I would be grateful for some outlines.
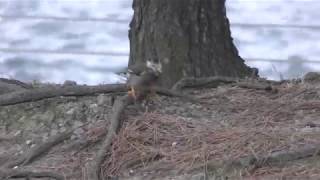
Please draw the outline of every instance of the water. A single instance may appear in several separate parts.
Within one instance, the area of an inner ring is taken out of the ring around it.
[[[124,82],[117,74],[125,69],[127,65],[129,49],[128,32],[130,19],[133,13],[130,0],[0,0],[0,14],[8,16],[0,21],[0,69],[0,76],[16,78],[25,81],[39,80],[38,81],[61,83],[65,80],[74,80],[81,84],[94,84]],[[227,4],[227,14],[231,22],[232,35],[242,57],[247,59],[246,64],[259,68],[262,76],[272,79],[299,77],[307,71],[314,70],[319,70],[320,66],[317,62],[320,58],[320,34],[319,29],[284,28],[256,27],[239,26],[235,23],[283,24],[320,25],[319,13],[320,1],[314,0],[295,1],[289,0],[268,1],[264,0],[229,0]],[[273,59],[276,61],[256,61],[257,58]],[[300,60],[316,60],[312,63],[301,63]],[[37,50],[27,53],[18,50]],[[80,52],[89,52],[89,55],[76,54]],[[76,21],[68,21],[62,18],[72,18]],[[289,60],[290,64],[278,60]],[[45,53],[39,52],[46,49]],[[57,17],[52,19],[45,17]],[[62,54],[66,51],[70,54]],[[96,20],[104,18],[103,21]],[[43,18],[33,18],[34,16]],[[92,19],[87,21],[84,19]]]

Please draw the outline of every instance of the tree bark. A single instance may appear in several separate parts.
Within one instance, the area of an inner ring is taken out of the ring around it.
[[[134,15],[130,25],[129,35],[130,43],[130,50],[129,67],[137,62],[143,62],[150,60],[162,64],[162,68],[163,72],[160,78],[160,84],[166,87],[170,87],[176,82],[182,78],[187,77],[199,77],[218,76],[241,77],[250,76],[252,72],[251,68],[245,65],[232,41],[229,24],[229,22],[226,16],[225,0],[133,0]]]

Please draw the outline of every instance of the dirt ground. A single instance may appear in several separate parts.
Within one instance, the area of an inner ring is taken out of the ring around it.
[[[295,83],[289,82],[274,87],[277,91],[257,90],[226,85],[215,88],[191,89],[184,91],[196,98],[197,102],[191,102],[177,98],[161,96],[152,97],[152,102],[146,107],[138,103],[129,107],[123,116],[124,122],[119,134],[114,140],[111,150],[107,155],[102,171],[104,176],[113,179],[208,179],[320,179],[320,165],[317,154],[313,156],[267,164],[256,168],[242,167],[225,170],[223,166],[235,160],[250,156],[261,157],[279,153],[298,151],[305,148],[320,147],[320,87],[316,84]],[[21,154],[51,136],[80,123],[81,127],[76,130],[71,138],[56,146],[48,153],[32,162],[27,168],[38,171],[43,170],[48,170],[62,173],[69,180],[88,180],[88,165],[95,155],[102,137],[106,132],[111,106],[100,98],[108,99],[108,95],[100,96],[69,98],[53,98],[29,104],[7,106],[0,109],[0,164],[8,161],[7,156],[14,154]],[[44,126],[34,115],[38,113],[44,114],[52,112],[50,123],[58,125]],[[5,112],[20,111],[25,112],[19,117],[11,118]],[[68,117],[68,112],[71,118],[68,122],[56,120],[62,117]],[[7,117],[12,121],[18,118],[19,124],[5,122]],[[69,107],[78,107],[71,113]],[[63,110],[58,111],[52,107],[59,107]],[[79,111],[87,115],[84,119]],[[31,130],[26,130],[26,123]],[[35,112],[34,107],[39,108]]]

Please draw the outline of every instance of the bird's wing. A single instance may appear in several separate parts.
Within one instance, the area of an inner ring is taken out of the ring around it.
[[[127,80],[127,85],[132,86],[133,86],[139,82],[140,77],[134,74],[130,74]]]
[[[147,73],[143,73],[140,77],[141,77],[139,80],[139,84],[143,85],[148,86],[156,82],[157,81],[157,77],[154,73],[148,72]]]
[[[134,64],[132,66],[128,67],[128,71],[129,73],[139,75],[145,71],[147,67],[146,66],[145,64],[141,63],[138,63]]]

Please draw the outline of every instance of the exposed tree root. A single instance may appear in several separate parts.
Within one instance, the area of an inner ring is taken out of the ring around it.
[[[0,136],[0,142],[6,142],[15,141],[18,139],[14,136],[11,136],[4,135]]]
[[[101,166],[111,145],[112,141],[114,137],[118,132],[120,128],[122,123],[121,118],[121,116],[127,106],[128,105],[133,102],[133,101],[132,97],[128,96],[124,96],[124,97],[117,99],[114,104],[113,109],[111,124],[109,127],[108,132],[104,141],[103,141],[99,151],[98,151],[96,156],[94,160],[93,159],[93,164],[91,168],[90,175],[90,179],[93,180],[101,180],[100,174]]]
[[[172,88],[172,90],[177,91],[178,91],[184,88],[189,88],[208,87],[215,88],[223,84],[231,84],[242,88],[255,89],[257,90],[276,91],[270,84],[272,83],[267,81],[257,79],[257,80],[253,79],[250,81],[243,80],[236,78],[229,77],[213,76],[213,77],[193,78],[185,78],[177,82]]]
[[[78,96],[93,95],[101,93],[113,93],[126,92],[128,89],[126,84],[107,84],[109,85],[87,86],[73,86],[65,87],[47,88],[43,88],[33,89],[8,93],[0,95],[0,106],[4,106],[11,105],[28,102],[36,101],[45,99],[50,98],[62,96]],[[156,88],[155,91],[160,94],[173,97],[178,97],[187,100],[192,101],[196,101],[191,97],[172,90],[160,88]]]
[[[126,85],[124,84],[107,84],[109,85],[87,86],[71,86],[56,88],[40,88],[14,92],[1,95],[0,96],[0,106],[12,105],[27,102],[35,101],[50,98],[62,96],[79,96],[92,95],[100,93],[106,93],[117,92],[126,91],[127,89]]]
[[[123,84],[117,85],[111,85],[89,86],[75,86],[56,88],[43,88],[20,91],[15,92],[6,94],[0,96],[0,106],[11,105],[26,102],[34,101],[60,96],[75,96],[94,95],[98,93],[123,92],[127,91],[127,85]],[[113,138],[117,133],[122,124],[121,120],[121,116],[127,105],[133,102],[133,98],[127,95],[123,97],[116,100],[113,107],[113,113],[110,126],[105,138],[100,149],[97,153],[97,157],[93,160],[92,171],[91,169],[90,179],[94,180],[98,180],[102,179],[100,176],[100,170],[101,166],[110,147],[112,143]],[[9,169],[13,168],[17,166],[21,166],[26,165],[30,163],[36,158],[40,156],[44,153],[48,151],[54,146],[70,137],[73,131],[74,130],[70,130],[54,137],[53,137],[46,142],[40,145],[33,148],[28,152],[8,162],[2,166],[2,168]],[[155,88],[155,92],[163,95],[177,97],[187,99],[185,100],[196,101],[193,98],[171,90],[159,88]],[[37,174],[22,172],[18,172],[17,174],[9,177],[30,177]]]
[[[2,167],[7,168],[12,168],[16,166],[25,165],[29,164],[30,163],[36,158],[47,152],[54,146],[60,143],[69,138],[72,134],[73,130],[68,130],[70,131],[67,131],[52,137],[47,141],[42,144],[39,145],[34,147],[35,148],[30,149],[30,151],[22,155],[16,159],[12,161],[7,162],[6,164],[2,165]]]
[[[38,157],[49,151],[51,148],[69,138],[73,134],[74,129],[72,129],[52,137],[44,143],[34,147],[28,152],[2,165],[0,171],[0,175],[1,179],[16,178],[24,178],[28,179],[33,178],[39,178],[48,177],[60,180],[64,180],[64,177],[58,174],[51,172],[41,172],[23,171],[15,169],[11,169],[19,166],[23,166],[31,163]],[[133,100],[130,96],[125,96],[118,99],[115,103],[113,109],[113,114],[106,139],[104,141],[100,150],[99,150],[95,159],[93,162],[96,163],[91,167],[95,170],[91,172],[96,172],[92,178],[100,178],[98,173],[100,172],[100,167],[111,144],[114,136],[118,131],[121,125],[120,118],[127,105],[131,103]]]
[[[294,151],[290,151],[278,153],[274,153],[270,155],[261,157],[251,156],[249,156],[235,160],[225,162],[209,161],[206,165],[202,164],[198,166],[192,168],[189,172],[190,173],[203,169],[205,165],[206,166],[212,171],[222,173],[222,175],[226,173],[241,169],[246,169],[250,172],[252,172],[258,168],[260,168],[264,166],[273,165],[284,165],[289,162],[292,161],[308,158],[314,156],[319,156],[320,154],[320,147],[307,147],[309,148],[305,148]]]
[[[94,139],[79,140],[72,143],[63,148],[63,151],[67,151],[72,149],[76,149],[76,153],[77,153],[93,144],[95,144],[101,142],[105,136],[107,132],[105,132],[103,133]]]
[[[2,180],[13,179],[24,178],[30,180],[28,179],[35,178],[52,178],[58,180],[62,180],[66,179],[61,175],[53,172],[36,172],[24,170],[15,169],[13,170],[1,170],[0,168],[0,179]]]
[[[277,90],[270,85],[265,83],[253,82],[238,82],[233,84],[231,84],[242,88],[253,89],[258,90],[262,90],[271,91],[273,90],[275,91]]]
[[[64,177],[56,173],[50,172],[36,172],[21,170],[15,169],[11,169],[18,166],[23,166],[31,163],[38,157],[49,151],[51,148],[67,139],[72,135],[73,131],[74,130],[70,130],[68,131],[67,131],[52,137],[42,144],[38,145],[31,149],[26,153],[21,155],[20,157],[14,158],[1,166],[0,173],[0,178],[2,179],[17,178],[24,178],[28,179],[33,178],[42,178],[46,177],[53,178],[59,180],[64,180]]]
[[[217,87],[222,84],[228,84],[237,82],[240,79],[236,78],[228,77],[216,76],[212,76],[212,77],[194,78],[192,77],[184,78],[177,82],[172,88],[174,90],[178,91],[184,88],[188,88],[189,87],[193,88],[200,87]]]
[[[173,90],[172,90],[158,87],[157,86],[156,91],[158,94],[167,96],[172,97],[177,97],[182,99],[185,100],[193,102],[200,102],[198,101],[194,98],[193,97],[186,94],[184,94],[180,92]]]
[[[0,82],[4,82],[4,83],[17,85],[24,88],[28,89],[32,89],[33,88],[32,85],[22,82],[18,80],[12,79],[0,78]]]

